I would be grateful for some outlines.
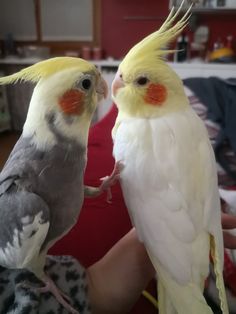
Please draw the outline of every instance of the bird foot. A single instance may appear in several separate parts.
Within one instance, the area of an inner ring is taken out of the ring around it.
[[[71,303],[71,299],[55,285],[55,283],[46,275],[45,274],[43,279],[42,277],[42,281],[46,284],[45,285],[44,287],[37,288],[37,292],[38,290],[41,294],[42,293],[50,292],[63,307],[71,313],[74,314],[79,314],[79,312],[75,309],[74,309],[70,303]]]
[[[116,162],[113,170],[110,176],[107,176],[100,179],[102,182],[102,183],[99,188],[102,194],[103,191],[107,191],[107,202],[110,203],[112,198],[111,187],[112,186],[118,181],[120,177],[120,173],[122,170],[124,166],[123,165],[121,162]]]

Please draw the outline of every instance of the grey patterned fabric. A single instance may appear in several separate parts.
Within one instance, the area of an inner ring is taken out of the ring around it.
[[[48,292],[44,293],[40,293],[36,288],[44,286],[32,273],[26,270],[12,270],[0,267],[0,314],[67,314],[68,312],[57,301],[52,294]],[[91,309],[87,295],[88,291],[88,288],[85,269],[80,264],[77,260],[70,256],[48,256],[46,262],[45,271],[55,283],[66,295],[70,297],[72,306],[79,311],[80,314],[91,314]]]

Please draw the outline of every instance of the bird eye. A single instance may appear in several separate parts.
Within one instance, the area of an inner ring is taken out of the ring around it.
[[[146,85],[149,81],[148,78],[143,76],[144,77],[139,77],[136,81],[137,84],[141,86],[142,86]]]
[[[81,85],[83,89],[88,90],[89,90],[92,84],[91,80],[87,78],[83,80],[82,79]]]

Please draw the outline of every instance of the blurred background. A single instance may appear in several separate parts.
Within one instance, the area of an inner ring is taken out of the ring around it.
[[[109,58],[120,59],[127,51],[134,44],[149,33],[157,29],[163,22],[172,6],[179,6],[181,0],[164,0],[160,1],[152,0],[145,1],[141,0],[67,0],[24,0],[20,1],[14,0],[1,0],[0,7],[0,48],[1,56],[17,55],[22,57],[39,55],[43,56],[69,54],[77,55],[92,59]],[[210,52],[220,46],[225,47],[230,47],[235,44],[236,29],[235,25],[236,5],[236,0],[185,0],[186,6],[191,2],[195,2],[193,14],[187,34],[189,45],[189,50],[192,50],[192,43],[196,41],[204,43],[206,52]]]
[[[84,58],[93,61],[99,68],[110,85],[121,59],[132,46],[148,34],[158,29],[167,16],[172,6],[178,7],[182,0],[164,0],[160,1],[154,0],[66,0],[0,0],[0,75],[5,75],[13,73],[44,58],[65,55]],[[206,76],[215,75],[230,77],[235,69],[230,66],[220,68],[222,73],[218,74],[219,67],[205,67],[206,64],[215,63],[231,64],[235,62],[236,28],[236,0],[186,0],[183,9],[183,13],[192,1],[195,4],[188,28],[177,38],[172,47],[179,50],[174,54],[169,56],[169,60],[182,78],[204,72]],[[27,113],[28,103],[32,93],[32,87],[28,84],[22,84],[19,90],[19,86],[0,87],[0,131],[10,129],[21,131]],[[109,109],[111,104],[110,97],[99,109],[93,121],[101,119]]]

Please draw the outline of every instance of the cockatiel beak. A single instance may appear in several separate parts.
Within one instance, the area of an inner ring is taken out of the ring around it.
[[[108,86],[106,81],[101,77],[100,76],[96,89],[96,91],[98,95],[99,99],[100,100],[107,97],[108,95]]]
[[[118,90],[123,87],[125,86],[120,71],[117,71],[117,72],[114,79],[112,83],[112,95],[115,96],[116,96]]]

